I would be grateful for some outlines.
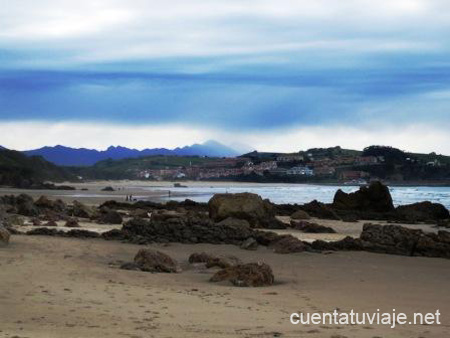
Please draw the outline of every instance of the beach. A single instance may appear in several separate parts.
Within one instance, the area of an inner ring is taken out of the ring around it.
[[[178,244],[155,244],[148,247],[163,251],[180,262],[184,272],[176,274],[155,274],[117,269],[117,261],[130,261],[141,246],[94,239],[74,239],[37,236],[13,236],[10,247],[0,249],[2,288],[0,314],[2,321],[0,336],[5,337],[215,337],[324,337],[329,338],[358,337],[412,337],[441,338],[450,335],[448,282],[450,278],[447,259],[396,256],[363,252],[338,252],[330,254],[302,253],[286,255],[279,255],[264,247],[253,252],[241,250],[237,246],[201,244],[192,245]],[[224,284],[215,284],[207,282],[214,271],[194,268],[186,262],[191,253],[201,251],[235,255],[245,262],[264,261],[273,267],[276,285],[259,288],[238,288]],[[442,314],[442,325],[399,325],[394,329],[381,325],[348,326],[344,325],[292,325],[288,318],[292,312],[330,312],[336,309],[343,312],[352,310],[362,312],[388,311],[434,313],[438,308]]]

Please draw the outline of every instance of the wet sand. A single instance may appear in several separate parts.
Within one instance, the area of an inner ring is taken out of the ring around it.
[[[329,338],[374,337],[442,338],[450,336],[450,294],[447,289],[450,278],[450,262],[446,259],[395,256],[362,252],[340,252],[329,254],[304,253],[285,255],[276,254],[263,247],[254,252],[241,250],[232,245],[191,245],[175,244],[150,246],[172,256],[180,262],[184,271],[179,274],[157,274],[121,270],[110,262],[130,261],[141,246],[99,240],[86,240],[32,236],[13,236],[9,247],[0,248],[0,272],[1,286],[0,299],[0,337],[177,337],[325,337]],[[190,254],[199,251],[236,255],[245,262],[264,261],[273,267],[277,285],[261,288],[240,288],[207,282],[213,272],[189,266],[187,259]],[[295,326],[289,323],[289,315],[293,312],[328,312],[338,308],[341,312],[353,310],[361,312],[390,311],[395,308],[399,312],[441,312],[441,325],[406,325],[391,329],[385,326],[345,326],[321,325]]]

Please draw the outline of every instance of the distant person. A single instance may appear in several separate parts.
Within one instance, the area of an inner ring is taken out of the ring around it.
[[[171,196],[171,191],[169,189],[168,194],[169,199]]]

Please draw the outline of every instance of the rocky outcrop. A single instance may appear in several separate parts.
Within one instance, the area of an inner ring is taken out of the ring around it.
[[[397,214],[400,220],[403,220],[407,222],[435,221],[444,220],[450,218],[450,214],[448,210],[441,204],[437,203],[432,203],[428,201],[417,203],[406,205],[400,206],[396,208]]]
[[[372,252],[400,255],[450,258],[450,232],[444,231],[440,231],[437,233],[425,233],[421,230],[417,229],[411,229],[395,225],[381,225],[368,223],[364,225],[360,238],[356,238],[347,237],[341,241],[333,242],[316,241],[312,243],[312,248],[319,251],[326,250],[362,250]]]
[[[230,281],[233,285],[241,287],[256,287],[269,286],[274,283],[274,276],[272,270],[270,266],[264,263],[247,263],[249,264],[244,264],[226,268],[219,271],[211,277],[210,282]]]
[[[129,221],[124,224],[122,230],[125,240],[134,243],[143,244],[157,242],[162,243],[169,242],[192,243],[232,244],[239,245],[243,241],[252,236],[252,229],[248,228],[237,227],[229,225],[222,225],[216,224],[207,217],[202,215],[190,215],[182,218],[170,218],[163,221],[149,220],[136,218]]]
[[[361,187],[358,191],[348,194],[339,189],[336,193],[332,205],[333,209],[340,210],[355,210],[360,211],[383,212],[392,212],[394,208],[393,202],[388,187],[377,181],[376,181],[371,183],[368,187]]]
[[[311,216],[322,219],[340,220],[340,218],[333,209],[326,205],[326,204],[316,201],[318,200],[314,200],[311,202],[304,205],[300,207]]]
[[[212,197],[208,203],[209,209],[209,214],[210,218],[217,222],[224,220],[230,217],[238,219],[242,219],[248,221],[252,227],[267,228],[274,228],[281,229],[286,227],[279,221],[275,217],[275,209],[271,203],[267,200],[264,200],[258,195],[250,193],[239,193],[237,194],[217,194]]]
[[[150,272],[158,272],[173,273],[181,271],[177,262],[169,256],[161,252],[149,249],[140,249],[134,258],[134,262],[139,269],[143,271]]]
[[[298,221],[292,220],[290,223],[292,228],[307,233],[336,233],[336,231],[330,227],[329,227],[306,221]]]

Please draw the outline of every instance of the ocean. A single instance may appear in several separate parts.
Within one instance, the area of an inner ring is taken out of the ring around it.
[[[256,185],[252,184],[247,185],[242,183],[217,186],[211,186],[206,183],[200,186],[198,183],[192,186],[182,187],[147,187],[146,190],[161,191],[167,191],[167,196],[162,198],[180,201],[188,198],[198,202],[207,202],[214,194],[221,193],[232,193],[249,192],[257,194],[278,204],[284,203],[301,204],[309,202],[315,199],[322,202],[327,203],[332,202],[335,193],[339,188],[348,193],[356,191],[360,187],[352,186],[301,184],[293,185],[279,184]],[[450,187],[428,187],[420,186],[398,187],[389,187],[395,205],[400,205],[409,204],[422,201],[429,201],[442,204],[450,210]],[[170,189],[170,198],[168,193]]]

